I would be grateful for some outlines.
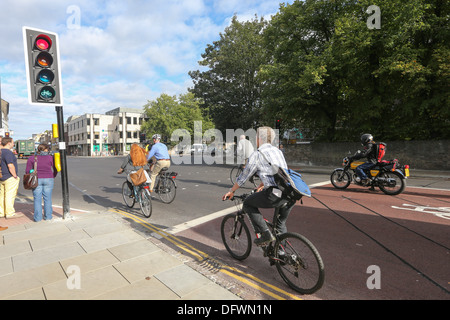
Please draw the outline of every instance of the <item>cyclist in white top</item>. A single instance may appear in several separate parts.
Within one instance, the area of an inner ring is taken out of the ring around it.
[[[257,129],[257,136],[256,140],[258,149],[250,157],[247,165],[231,189],[223,196],[223,200],[233,197],[235,191],[257,172],[261,180],[261,185],[257,188],[257,192],[247,197],[243,204],[243,209],[248,215],[255,229],[261,236],[253,242],[257,245],[264,245],[275,240],[258,208],[274,208],[280,205],[281,199],[281,192],[277,189],[277,185],[273,176],[276,173],[270,164],[283,168],[288,168],[283,154],[279,149],[272,145],[275,137],[275,133],[273,129],[269,127],[262,127]],[[286,221],[292,208],[295,203],[290,203],[280,209],[280,216],[276,224],[277,232],[282,233],[287,232],[286,225]]]

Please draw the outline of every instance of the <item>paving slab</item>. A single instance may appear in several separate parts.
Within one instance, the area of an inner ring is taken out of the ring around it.
[[[155,277],[182,298],[192,292],[205,286],[210,283],[210,280],[186,265],[182,264],[175,267],[171,269],[165,270],[155,275]],[[184,281],[180,281],[181,278]]]
[[[51,283],[56,282],[62,279],[66,279],[66,274],[57,261],[37,268],[13,273],[0,277],[0,299],[2,299],[28,291],[33,289],[40,288],[45,285]]]
[[[87,239],[80,240],[79,242],[83,249],[88,253],[124,244],[129,242],[134,241],[142,240],[144,238],[130,229],[126,229],[118,232],[109,233],[91,238]]]
[[[148,277],[153,277],[154,275],[166,270],[182,264],[182,262],[173,256],[168,254],[161,250],[159,250],[154,252],[121,262],[120,264],[115,265],[115,268],[131,283],[139,281],[147,278]]]
[[[16,272],[33,268],[46,265],[53,262],[57,262],[61,260],[66,259],[70,257],[79,256],[85,254],[85,250],[76,242],[52,247],[23,254],[12,257],[14,271]]]
[[[60,263],[64,270],[68,270],[70,266],[77,266],[79,269],[81,274],[104,268],[117,263],[121,262],[109,251],[105,249],[104,250],[96,251],[92,253],[86,254],[72,258],[61,260]]]
[[[149,241],[150,240],[145,239],[145,240],[136,241],[134,242],[128,243],[114,247],[108,249],[115,257],[121,261],[123,261],[154,252],[161,250],[157,246]]]
[[[67,279],[52,283],[43,287],[45,295],[48,300],[82,300],[91,299],[94,297],[113,290],[127,286],[129,283],[112,265],[107,267],[90,272],[84,273],[80,276],[79,282],[80,286],[76,288],[76,283],[71,283],[71,279]]]
[[[177,300],[181,298],[162,283],[155,277],[148,277],[147,279],[143,279],[135,282],[127,286],[113,290],[95,297],[94,299],[101,300]]]
[[[15,243],[11,243],[0,246],[0,259],[17,255],[30,252],[32,251],[29,241],[22,241]]]
[[[63,233],[68,233],[70,230],[63,224],[57,224],[49,223],[40,227],[36,227],[20,230],[13,232],[8,232],[3,235],[4,244],[8,244],[17,242],[22,241],[26,241],[34,239],[37,239]]]

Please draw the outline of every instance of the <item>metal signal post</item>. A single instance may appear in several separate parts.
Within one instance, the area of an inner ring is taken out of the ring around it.
[[[64,126],[63,107],[61,106],[56,106],[55,108],[57,115],[57,120],[59,140],[59,151],[61,159],[61,180],[62,184],[63,206],[63,219],[65,219],[70,212],[69,194],[68,183],[67,165],[66,152],[66,146],[64,130]]]

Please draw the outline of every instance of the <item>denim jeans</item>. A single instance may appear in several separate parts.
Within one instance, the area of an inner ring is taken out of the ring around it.
[[[376,164],[371,162],[367,162],[365,163],[360,165],[356,168],[356,172],[359,177],[363,180],[364,180],[368,178],[365,172],[365,170],[369,170],[373,168]]]
[[[44,201],[44,219],[48,220],[52,219],[52,193],[54,185],[54,178],[38,178],[38,186],[33,190],[34,204],[34,220],[37,222],[42,220],[42,198]]]

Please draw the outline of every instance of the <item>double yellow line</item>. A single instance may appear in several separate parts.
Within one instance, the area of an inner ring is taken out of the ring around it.
[[[254,276],[232,267],[222,264],[204,252],[181,240],[175,236],[159,228],[136,216],[128,212],[118,209],[110,209],[110,211],[114,212],[133,220],[145,228],[157,234],[179,248],[190,254],[193,257],[199,262],[203,262],[209,260],[219,265],[219,271],[270,296],[278,300],[287,300],[282,295],[295,300],[303,300],[298,297],[266,282]],[[271,291],[265,288],[271,289]]]

